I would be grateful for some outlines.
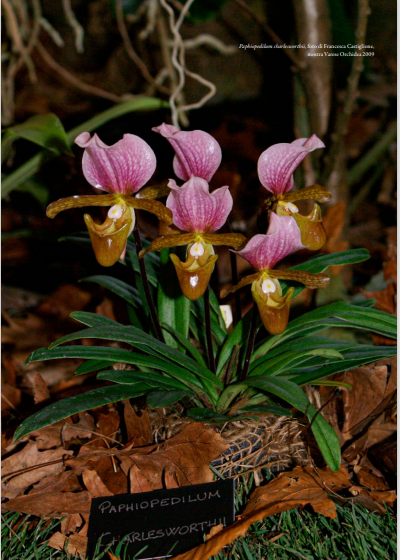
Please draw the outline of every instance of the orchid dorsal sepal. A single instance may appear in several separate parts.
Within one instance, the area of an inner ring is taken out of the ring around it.
[[[172,235],[167,235],[159,237],[152,241],[150,245],[144,250],[140,251],[139,258],[143,258],[146,253],[153,251],[160,251],[165,248],[187,245],[197,240],[198,236],[196,233],[186,233],[182,234]]]
[[[156,215],[158,219],[164,222],[168,225],[172,224],[172,214],[170,210],[164,205],[160,202],[155,200],[139,199],[136,197],[124,197],[123,199],[127,205],[133,208],[147,211]]]
[[[235,292],[245,286],[251,284],[256,281],[262,276],[263,272],[259,271],[251,275],[249,275],[243,278],[242,279],[238,284],[228,289],[223,289],[220,293],[220,297],[223,298],[227,296],[227,295]]]
[[[168,196],[171,190],[167,185],[155,185],[142,188],[136,195],[137,198],[142,199],[153,200],[167,196]]]
[[[216,234],[211,233],[209,234],[205,233],[201,235],[205,241],[215,246],[228,246],[238,250],[242,249],[246,244],[248,240],[244,235],[238,233],[234,233]]]
[[[73,208],[79,208],[91,206],[111,206],[123,203],[123,201],[119,195],[113,194],[109,194],[105,195],[79,195],[60,199],[52,203],[47,207],[46,216],[53,219],[60,212]]]
[[[330,200],[332,195],[330,191],[325,187],[318,185],[313,185],[304,188],[298,191],[293,192],[289,192],[282,195],[281,200],[287,202],[294,202],[300,200],[316,200],[317,202],[324,203]]]
[[[330,277],[322,273],[314,274],[305,271],[285,270],[268,270],[268,275],[272,278],[284,280],[292,280],[304,284],[306,287],[315,289],[318,288],[325,288],[329,285]]]

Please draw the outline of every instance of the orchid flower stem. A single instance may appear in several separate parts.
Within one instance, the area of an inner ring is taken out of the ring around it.
[[[231,269],[232,275],[232,281],[233,285],[237,285],[239,281],[238,278],[236,254],[231,251],[230,252]],[[235,305],[236,319],[236,323],[240,322],[241,316],[241,303],[240,294],[237,290],[234,294]]]
[[[212,334],[211,321],[210,304],[209,293],[209,288],[208,286],[203,296],[204,302],[204,315],[205,319],[206,339],[208,358],[208,365],[210,370],[215,374],[216,372],[216,367],[213,346]]]
[[[256,304],[254,304],[253,307],[252,317],[249,332],[244,363],[242,372],[240,377],[240,381],[244,381],[248,375],[251,357],[254,349],[254,345],[257,331],[257,325],[259,313],[258,312],[258,308]]]
[[[143,259],[138,258],[140,273],[141,278],[144,292],[149,310],[151,319],[156,336],[161,342],[165,343],[155,306],[152,298],[145,265]],[[137,256],[142,249],[142,244],[139,232],[136,227],[133,231],[133,236],[136,248]]]
[[[232,281],[233,285],[237,285],[239,283],[237,267],[237,259],[236,254],[230,251],[230,261],[231,265]],[[241,303],[240,294],[237,292],[235,292],[234,297],[235,301],[236,323],[240,322],[241,316]],[[232,228],[228,219],[225,225],[225,228],[228,233],[232,233]]]

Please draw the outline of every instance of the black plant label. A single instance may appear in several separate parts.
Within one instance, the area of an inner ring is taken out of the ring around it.
[[[213,527],[220,524],[227,526],[234,522],[234,479],[228,479],[204,484],[187,486],[174,489],[162,490],[137,494],[126,494],[92,499],[88,536],[88,559],[109,558],[108,554],[104,554],[106,547],[120,558],[154,559],[177,555],[201,544]]]

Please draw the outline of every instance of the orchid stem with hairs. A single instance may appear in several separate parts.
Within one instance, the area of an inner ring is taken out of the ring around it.
[[[152,298],[147,275],[145,264],[143,259],[138,258],[140,271],[140,274],[144,292],[149,310],[150,316],[155,334],[160,341],[165,343],[164,337],[161,328],[156,309]],[[136,227],[133,231],[133,236],[135,244],[137,254],[138,256],[142,248],[142,244],[139,232]]]
[[[211,320],[210,306],[209,291],[209,287],[208,285],[203,295],[204,307],[204,312],[206,335],[206,343],[207,347],[208,361],[209,368],[215,375],[216,371],[216,367],[213,345],[212,333]]]
[[[257,325],[259,316],[258,307],[254,303],[252,313],[252,318],[249,331],[246,350],[245,358],[243,368],[240,377],[240,381],[243,381],[247,378],[249,370],[250,362],[253,353],[256,335],[257,333]]]

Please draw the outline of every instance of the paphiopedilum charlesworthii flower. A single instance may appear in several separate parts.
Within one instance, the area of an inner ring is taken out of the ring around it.
[[[213,245],[227,245],[237,249],[244,246],[246,239],[242,234],[217,234],[213,233],[223,226],[232,208],[233,202],[232,197],[227,186],[222,187],[210,193],[207,181],[201,178],[193,176],[179,188],[174,180],[170,180],[168,186],[172,189],[165,204],[172,212],[174,225],[181,231],[176,234],[166,235],[156,238],[147,249],[141,252],[139,256],[144,256],[146,252],[170,247],[187,245],[186,260],[183,264],[176,255],[172,254],[170,256],[174,264],[183,293],[188,299],[195,300],[202,296],[207,287],[218,256],[214,254]]]
[[[173,168],[176,175],[182,180],[187,181],[193,176],[201,178],[209,182],[221,163],[222,156],[221,149],[217,141],[209,134],[204,131],[199,130],[189,131],[180,131],[177,127],[163,123],[163,124],[151,130],[159,133],[168,140],[174,149],[176,154],[173,161]]]
[[[142,209],[153,213],[161,220],[168,224],[172,223],[172,213],[161,203],[150,199],[155,198],[155,194],[151,190],[146,194],[144,188],[140,198],[132,196],[152,177],[156,167],[156,157],[148,144],[136,135],[126,134],[116,144],[109,146],[102,142],[96,133],[92,138],[88,132],[84,132],[75,139],[76,144],[85,149],[82,162],[83,173],[88,182],[94,187],[110,194],[75,196],[61,199],[49,205],[47,209],[47,217],[54,218],[59,212],[72,208],[91,206],[110,206],[107,217],[103,224],[96,224],[88,213],[83,216],[88,229],[94,251],[99,264],[106,267],[111,266],[119,259],[124,259],[128,237],[135,225],[135,209]]]
[[[271,211],[270,224],[266,235],[258,234],[251,239],[243,250],[237,253],[247,260],[257,271],[256,273],[245,277],[235,286],[220,293],[222,298],[246,285],[252,284],[252,296],[258,307],[263,324],[270,334],[280,334],[285,330],[289,317],[290,301],[294,291],[293,287],[288,289],[287,293],[283,297],[279,279],[297,281],[311,288],[323,288],[329,284],[329,277],[323,274],[312,274],[302,271],[276,270],[272,268],[286,256],[305,247],[301,239],[301,234],[294,218],[290,216],[281,216]]]
[[[304,246],[312,250],[318,250],[325,244],[326,235],[322,222],[320,207],[316,203],[308,216],[299,215],[298,209],[294,202],[300,200],[315,200],[319,202],[327,202],[331,196],[330,190],[318,185],[310,186],[295,192],[289,192],[294,185],[293,176],[294,171],[307,155],[316,149],[325,147],[323,143],[315,134],[308,138],[302,138],[290,143],[281,143],[273,145],[262,153],[258,161],[258,173],[261,184],[272,194],[265,204],[278,214],[285,216],[292,216],[296,221],[301,233],[301,239]]]

